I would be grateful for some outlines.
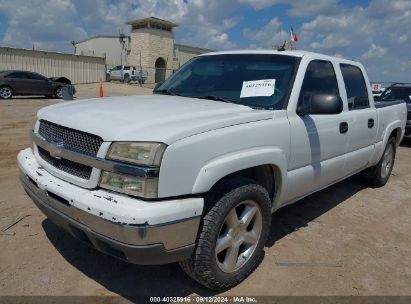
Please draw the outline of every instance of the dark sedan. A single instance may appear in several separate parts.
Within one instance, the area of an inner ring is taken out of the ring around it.
[[[57,81],[45,77],[35,72],[21,71],[0,71],[0,99],[9,99],[13,96],[18,95],[43,95],[52,98],[62,98],[62,87],[71,83],[68,79],[63,77],[59,78],[55,78]]]

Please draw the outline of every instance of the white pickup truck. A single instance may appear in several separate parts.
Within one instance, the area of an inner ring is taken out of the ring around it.
[[[32,132],[33,148],[27,148],[18,154],[22,185],[28,194],[49,219],[82,241],[103,252],[135,264],[158,264],[176,262],[195,280],[212,289],[225,289],[240,283],[257,267],[263,252],[273,212],[306,196],[359,172],[374,186],[383,186],[387,182],[394,164],[396,148],[404,135],[407,111],[405,103],[393,101],[375,105],[366,72],[360,63],[303,51],[233,51],[210,53],[196,57],[154,90],[154,95],[117,97],[69,102],[49,106],[40,110]]]

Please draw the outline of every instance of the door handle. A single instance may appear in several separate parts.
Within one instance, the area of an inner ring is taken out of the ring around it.
[[[342,134],[347,132],[348,130],[348,123],[346,122],[341,122],[339,127],[340,131],[341,134],[342,132]]]
[[[373,128],[374,126],[374,119],[370,118],[368,121],[368,128]]]

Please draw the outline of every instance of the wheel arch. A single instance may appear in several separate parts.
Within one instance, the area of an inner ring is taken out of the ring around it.
[[[269,194],[272,202],[272,208],[276,209],[284,191],[286,178],[286,157],[282,150],[278,148],[268,148],[262,148],[232,153],[215,159],[206,163],[201,169],[196,178],[192,191],[193,194],[202,193],[206,193],[213,189],[223,182],[236,177],[245,177],[253,180],[265,188]]]

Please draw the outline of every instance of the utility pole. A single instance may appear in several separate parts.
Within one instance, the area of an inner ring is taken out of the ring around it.
[[[76,41],[71,41],[72,46],[73,44],[74,50],[74,54],[76,54],[76,43],[77,45]]]
[[[121,29],[119,29],[119,40],[121,47],[121,56],[120,60],[121,62],[121,81],[124,81],[123,76],[123,53],[125,42],[125,36],[121,31]]]

